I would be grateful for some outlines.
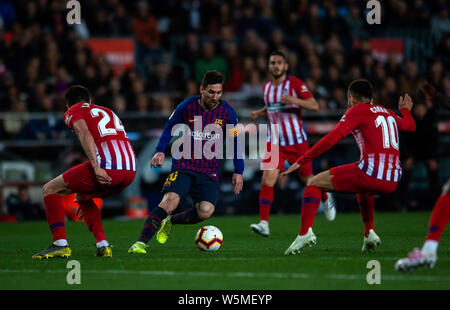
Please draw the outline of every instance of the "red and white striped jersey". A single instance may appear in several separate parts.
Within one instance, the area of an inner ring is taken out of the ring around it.
[[[399,156],[399,140],[398,129],[405,131],[415,130],[415,124],[408,109],[402,109],[401,111],[403,118],[399,117],[392,111],[379,105],[373,105],[361,103],[350,108],[343,116],[335,129],[343,137],[352,132],[360,150],[360,159],[358,165],[359,168],[368,175],[381,180],[399,182],[402,172]]]
[[[268,118],[271,125],[271,130],[268,130],[268,142],[281,145],[281,146],[301,144],[307,141],[307,136],[304,130],[301,118],[301,114],[302,108],[296,104],[286,105],[281,103],[281,97],[285,94],[296,98],[307,99],[313,97],[303,82],[296,77],[287,75],[285,80],[279,85],[275,87],[271,81],[266,82],[263,86],[264,100],[267,107]]]
[[[127,170],[136,171],[136,159],[135,154],[127,136],[124,128],[120,120],[113,111],[105,107],[87,103],[77,103],[68,109],[64,115],[64,120],[67,127],[72,130],[75,122],[81,119],[85,120],[86,124],[94,140],[97,157],[97,161],[102,168],[116,170]]]

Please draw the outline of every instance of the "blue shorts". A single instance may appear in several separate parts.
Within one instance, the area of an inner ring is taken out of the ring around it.
[[[166,180],[162,190],[163,194],[167,192],[174,192],[179,195],[181,200],[190,193],[193,200],[194,204],[203,201],[209,202],[215,206],[217,202],[219,189],[219,182],[210,178],[205,174],[200,173],[188,170],[174,170],[169,175]]]

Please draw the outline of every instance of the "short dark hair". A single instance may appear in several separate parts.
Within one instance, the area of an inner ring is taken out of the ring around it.
[[[217,71],[213,70],[209,71],[208,71],[204,74],[201,85],[204,89],[205,88],[209,85],[218,84],[224,84],[225,80],[225,76],[221,73]]]
[[[91,98],[91,95],[89,91],[86,87],[79,85],[74,85],[70,87],[69,87],[65,93],[65,98],[69,107],[77,103],[82,102],[89,102]]]
[[[278,50],[274,50],[276,51],[271,52],[268,58],[269,59],[271,58],[269,57],[275,56],[279,56],[283,57],[285,61],[287,60],[286,57],[286,55],[282,52]]]
[[[355,97],[355,99],[362,102],[363,101],[368,100],[370,101],[373,97],[373,87],[369,81],[365,79],[359,79],[352,81],[349,86],[348,89],[349,94],[350,94]]]

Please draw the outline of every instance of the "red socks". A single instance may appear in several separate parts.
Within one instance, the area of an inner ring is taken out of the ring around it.
[[[315,215],[319,207],[322,195],[322,190],[315,186],[307,186],[305,189],[302,202],[301,215],[301,227],[299,235],[303,235],[307,233],[308,229],[313,226]]]
[[[65,213],[63,204],[61,196],[58,194],[49,194],[44,197],[44,201],[46,209],[46,215],[47,219],[53,238],[53,242],[60,239],[66,239],[65,228]]]
[[[93,234],[95,238],[97,243],[106,239],[101,221],[101,212],[96,205],[92,199],[80,202],[79,204],[83,215],[84,220],[89,229]]]
[[[270,212],[270,210],[273,200],[274,192],[274,188],[270,186],[262,185],[261,184],[261,189],[259,197],[259,204],[260,220],[263,220],[268,221]]]
[[[356,195],[358,204],[362,218],[365,227],[364,234],[366,237],[368,234],[370,229],[374,229],[374,195],[373,195],[366,193],[359,193],[357,194]]]
[[[425,240],[434,240],[439,242],[444,229],[447,224],[450,220],[450,193],[445,193],[440,196],[435,205],[432,211],[430,220],[429,225],[428,233]]]

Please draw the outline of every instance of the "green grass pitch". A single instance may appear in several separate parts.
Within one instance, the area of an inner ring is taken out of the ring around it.
[[[450,289],[450,228],[443,234],[438,253],[438,262],[434,269],[421,269],[409,274],[402,274],[394,270],[394,264],[397,259],[406,255],[412,248],[421,246],[426,232],[430,213],[375,213],[375,226],[383,244],[372,253],[361,253],[363,225],[359,213],[338,214],[334,222],[327,222],[321,213],[317,215],[314,230],[318,240],[317,245],[305,249],[298,256],[283,256],[284,252],[298,233],[300,219],[299,215],[271,215],[271,234],[269,238],[264,238],[250,232],[249,225],[257,220],[258,216],[215,216],[200,224],[175,226],[166,244],[160,246],[155,240],[151,240],[148,255],[131,256],[126,252],[140,233],[144,220],[119,221],[115,220],[104,220],[104,226],[107,238],[113,246],[113,258],[105,259],[95,257],[94,238],[83,223],[67,222],[66,229],[72,251],[71,259],[32,260],[30,256],[50,245],[51,237],[46,222],[20,223],[0,223],[0,289],[157,289],[161,290],[208,289],[285,290],[319,289]],[[193,240],[195,233],[201,226],[206,224],[218,226],[224,234],[224,243],[221,250],[213,253],[200,251],[195,248]],[[68,260],[79,260],[81,269],[81,284],[69,285],[66,280]],[[379,260],[381,268],[381,284],[368,285],[366,278],[369,271],[366,264],[371,260]]]

